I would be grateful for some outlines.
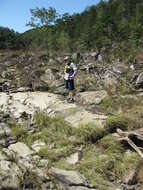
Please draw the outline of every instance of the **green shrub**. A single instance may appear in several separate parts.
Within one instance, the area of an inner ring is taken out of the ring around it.
[[[120,142],[118,141],[117,140],[114,136],[110,135],[108,135],[106,136],[100,140],[99,144],[100,146],[103,150],[106,155],[106,153],[109,154],[116,154],[117,157],[119,157],[122,152],[123,154],[124,150]]]
[[[56,86],[50,86],[49,85],[48,92],[53,93],[55,92],[56,88]]]
[[[51,118],[50,117],[45,114],[47,113],[40,112],[36,112],[34,115],[34,121],[36,125],[40,128],[42,128],[46,126],[46,127],[50,125],[51,121]]]
[[[140,159],[137,153],[132,152],[128,153],[125,152],[124,154],[118,163],[117,163],[115,168],[114,169],[114,175],[116,179],[120,179],[120,180],[124,181],[124,178],[125,174],[128,175],[129,171],[133,169],[134,168],[136,168],[139,163]]]
[[[141,97],[139,97],[125,96],[115,95],[117,96],[109,96],[104,98],[98,106],[101,110],[107,114],[116,114],[120,112],[128,112],[132,109],[136,109],[137,106],[142,106],[143,102]]]
[[[119,83],[117,86],[116,90],[117,94],[121,95],[125,95],[130,94],[134,91],[133,90],[129,85],[130,84],[125,84]]]
[[[15,139],[19,140],[23,140],[25,138],[27,130],[24,128],[22,128],[22,126],[18,124],[15,124],[12,128],[12,135]]]
[[[127,114],[121,115],[123,114],[119,114],[117,115],[111,116],[107,118],[106,122],[105,127],[107,131],[113,133],[111,132],[116,132],[117,128],[118,128],[124,131],[129,130],[134,130],[142,127],[142,120],[139,120],[137,116],[132,114]]]
[[[39,113],[35,113],[34,118],[35,124],[40,128],[46,128],[50,131],[54,133],[54,132],[68,135],[71,135],[72,131],[71,127],[66,123],[62,117],[58,116],[51,117],[47,116],[47,114],[43,112],[37,112]]]
[[[70,155],[73,151],[73,149],[72,145],[67,146],[62,148],[56,149],[49,149],[49,147],[45,147],[40,149],[38,155],[43,158],[46,159],[48,159],[52,162],[56,162],[60,160],[61,158],[65,158],[65,157]]]
[[[96,126],[92,123],[88,123],[90,124],[82,125],[78,128],[75,129],[74,132],[78,139],[79,138],[83,143],[86,142],[90,142],[94,143],[95,142],[101,138],[106,134],[105,130],[102,128],[100,128]]]
[[[116,110],[117,111],[119,106],[116,104],[115,99],[114,97],[108,96],[109,97],[105,97],[101,102],[99,105],[99,106],[103,112],[108,113],[106,114],[111,114]]]
[[[27,135],[24,140],[25,143],[29,146],[31,146],[34,141],[41,139],[40,136],[40,134],[36,132],[32,134],[27,134]]]
[[[117,127],[118,128],[124,130],[124,131],[128,129],[128,118],[124,116],[120,115],[116,115],[118,116],[111,116],[107,118],[105,126],[107,131],[112,132],[116,132]]]
[[[110,180],[113,181],[114,173],[114,169],[116,165],[117,159],[116,160],[115,154],[101,154],[101,153],[97,146],[93,145],[90,145],[86,147],[83,153],[82,159],[80,162],[79,169],[84,175],[88,180],[91,184],[95,185],[99,189],[104,190],[111,189],[115,189],[113,188],[112,187],[112,183],[111,185]]]

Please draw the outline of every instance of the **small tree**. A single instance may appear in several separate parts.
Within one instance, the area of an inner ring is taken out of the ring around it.
[[[56,23],[56,21],[59,15],[57,13],[55,8],[49,7],[48,9],[44,8],[39,9],[41,8],[30,9],[31,15],[31,19],[29,23],[27,25],[32,27],[34,28],[38,28],[39,30],[39,35],[43,37],[44,39],[45,46],[47,50],[51,49],[51,43],[57,40],[52,39],[54,38],[54,35],[51,35],[54,33],[54,29],[53,25],[57,24]]]

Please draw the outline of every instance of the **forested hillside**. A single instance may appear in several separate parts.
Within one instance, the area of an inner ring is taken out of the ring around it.
[[[99,4],[88,7],[81,13],[76,13],[72,15],[67,14],[59,15],[54,8],[36,8],[31,10],[31,21],[27,24],[33,27],[33,29],[21,34],[16,33],[12,30],[5,28],[0,27],[0,48],[3,49],[9,48],[10,49],[16,48],[18,49],[22,48],[31,49],[47,49],[51,51],[55,51],[63,49],[66,51],[83,50],[89,50],[95,48],[99,48],[104,47],[108,48],[115,47],[124,47],[125,44],[127,48],[136,47],[143,47],[143,0],[113,0],[105,1],[101,0]]]

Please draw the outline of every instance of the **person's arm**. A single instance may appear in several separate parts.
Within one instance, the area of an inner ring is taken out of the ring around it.
[[[72,64],[70,65],[72,68],[74,72],[73,73],[70,77],[71,78],[73,78],[75,75],[77,71],[77,68],[74,63],[70,63]]]

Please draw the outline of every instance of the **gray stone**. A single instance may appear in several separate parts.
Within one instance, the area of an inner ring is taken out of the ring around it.
[[[2,160],[6,160],[7,159],[6,155],[4,155],[0,150],[0,162]]]
[[[25,144],[21,142],[20,142],[13,144],[8,147],[8,149],[16,153],[18,156],[22,157],[26,158],[24,157],[30,156],[33,152],[33,151],[29,149],[29,147]]]
[[[86,180],[82,175],[75,171],[68,171],[56,168],[52,168],[51,171],[51,172],[58,181],[59,179],[59,181],[68,185],[82,185],[80,186],[84,185],[88,185],[87,181]]]
[[[79,156],[79,152],[78,152],[76,153],[75,153],[69,156],[66,160],[67,163],[71,164],[75,164],[79,162],[80,157]]]
[[[8,127],[4,125],[0,124],[0,136],[1,138],[4,137],[12,135],[11,134],[11,129]]]
[[[21,87],[17,89],[17,92],[25,92],[30,91],[30,88],[28,87]]]
[[[99,104],[104,98],[108,96],[107,92],[104,90],[100,90],[102,91],[90,91],[79,93],[78,92],[77,97],[79,100],[80,101],[84,104]]]
[[[0,160],[0,189],[19,189],[19,177],[17,177],[21,175],[21,173],[17,165],[16,164],[9,161],[2,160],[1,162]]]

